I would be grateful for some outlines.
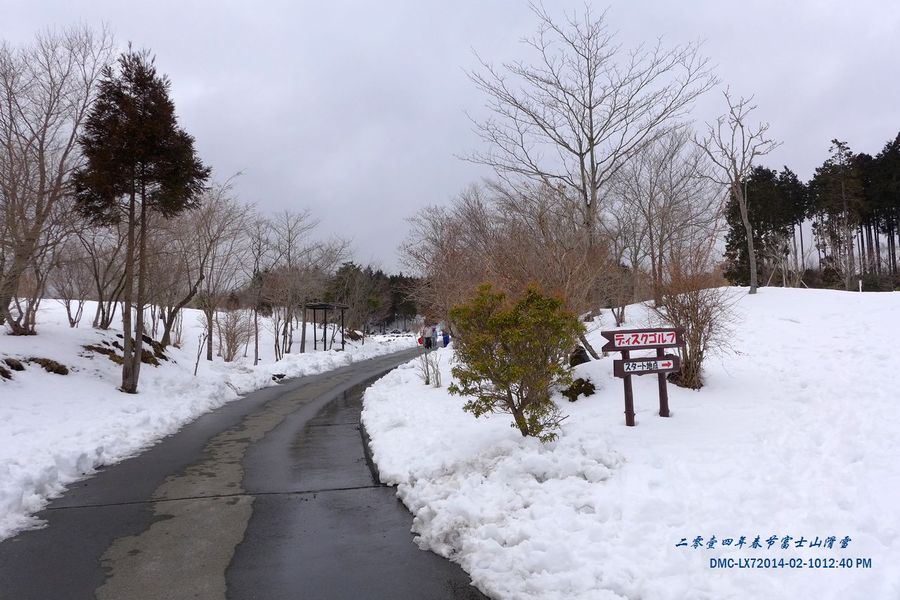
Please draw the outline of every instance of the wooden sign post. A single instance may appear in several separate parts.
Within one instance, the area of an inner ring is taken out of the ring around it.
[[[680,370],[680,358],[676,355],[664,353],[665,348],[684,347],[683,330],[679,328],[652,328],[648,329],[604,331],[600,334],[609,341],[601,348],[605,352],[621,351],[622,359],[613,360],[614,375],[624,379],[626,426],[635,426],[634,417],[633,393],[631,379],[632,375],[658,374],[660,416],[669,417],[666,374]],[[634,350],[649,350],[656,349],[656,357],[638,358],[630,358],[630,352]]]

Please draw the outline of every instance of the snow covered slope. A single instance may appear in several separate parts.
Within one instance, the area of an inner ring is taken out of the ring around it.
[[[612,377],[612,356],[577,368],[578,376],[589,376],[598,386],[597,394],[574,403],[558,398],[569,416],[557,442],[544,446],[511,430],[506,414],[478,420],[461,410],[462,399],[422,385],[412,363],[391,373],[367,392],[363,417],[383,481],[398,485],[398,495],[412,512],[419,544],[458,561],[490,597],[509,599],[677,599],[900,598],[900,358],[900,293],[877,294],[764,288],[754,297],[737,288],[734,354],[709,358],[704,389],[695,392],[669,386],[671,419],[657,417],[656,377],[634,378],[637,428],[624,427],[622,381]],[[644,307],[630,308],[628,327],[650,323]],[[444,383],[448,383],[452,348],[443,351]],[[591,336],[595,346],[602,344],[598,328]]]
[[[115,333],[90,329],[89,320],[78,329],[69,329],[62,306],[50,300],[44,302],[38,321],[39,335],[27,337],[0,336],[0,366],[6,356],[22,360],[34,357],[52,359],[68,367],[69,375],[50,374],[35,363],[25,363],[26,370],[12,373],[12,381],[0,379],[0,541],[20,529],[39,524],[31,515],[43,507],[48,498],[60,494],[66,485],[91,473],[97,467],[122,460],[174,432],[200,415],[257,388],[273,384],[272,375],[277,373],[292,377],[321,372],[359,360],[417,345],[413,337],[369,337],[364,345],[349,343],[346,352],[326,351],[312,352],[312,341],[308,340],[309,354],[290,354],[276,364],[273,359],[273,335],[263,331],[261,345],[264,362],[255,368],[248,359],[226,364],[219,358],[211,363],[201,359],[197,378],[193,377],[200,326],[198,311],[188,310],[184,318],[186,349],[166,349],[167,360],[158,367],[142,365],[138,395],[127,395],[116,390],[121,381],[121,368],[105,356],[84,350],[84,346],[118,342]],[[85,308],[86,315],[93,315],[93,305]]]

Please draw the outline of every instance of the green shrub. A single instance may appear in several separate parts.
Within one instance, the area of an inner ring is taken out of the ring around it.
[[[567,397],[570,402],[575,402],[579,395],[590,396],[595,393],[595,386],[589,379],[583,378],[579,378],[574,380],[570,386],[561,392],[563,396]]]
[[[567,361],[569,352],[584,329],[577,317],[565,310],[562,299],[544,296],[536,287],[529,287],[521,299],[508,303],[504,293],[493,291],[489,284],[480,286],[471,302],[453,308],[450,313],[456,335],[454,344],[456,366],[451,370],[455,381],[448,389],[452,394],[472,396],[463,408],[478,417],[490,413],[510,413],[514,420],[512,426],[519,429],[523,436],[533,436],[545,442],[555,439],[559,424],[564,418],[550,396],[551,386],[570,384],[571,377]]]

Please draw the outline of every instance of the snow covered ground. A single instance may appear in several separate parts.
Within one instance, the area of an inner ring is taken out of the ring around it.
[[[26,359],[31,357],[48,358],[64,364],[71,372],[67,375],[49,374],[33,362],[9,381],[0,379],[0,541],[21,529],[39,524],[32,514],[45,506],[47,499],[61,493],[66,485],[91,473],[98,466],[110,464],[135,454],[204,413],[260,387],[273,385],[272,375],[277,373],[292,377],[322,372],[359,360],[415,346],[413,336],[378,336],[367,338],[364,344],[348,342],[347,352],[327,351],[312,352],[312,341],[308,338],[308,354],[290,354],[275,364],[272,333],[264,331],[261,336],[262,364],[252,368],[252,345],[249,350],[250,359],[241,358],[233,363],[200,361],[198,376],[193,376],[200,327],[199,312],[187,309],[184,320],[185,349],[168,348],[166,353],[174,362],[163,361],[161,367],[142,365],[138,395],[126,395],[116,390],[121,381],[121,368],[104,356],[86,351],[82,346],[116,342],[115,331],[102,332],[89,328],[94,306],[86,306],[84,323],[77,329],[69,329],[62,306],[50,299],[42,304],[37,336],[17,337],[0,334],[0,366],[5,358]]]
[[[391,373],[366,392],[363,417],[383,481],[398,485],[398,495],[412,512],[419,545],[456,560],[491,598],[524,599],[849,599],[900,598],[900,357],[900,293],[858,293],[764,288],[754,297],[737,288],[734,354],[711,357],[705,372],[707,385],[699,392],[669,386],[671,419],[657,417],[656,377],[634,377],[637,428],[624,427],[622,381],[612,377],[612,356],[576,368],[597,383],[598,392],[573,404],[559,396],[560,405],[569,414],[558,441],[544,446],[511,430],[507,414],[478,420],[461,410],[463,399],[423,385],[412,362]],[[627,327],[650,324],[644,307],[631,307]],[[784,568],[746,568],[752,559],[783,559]],[[452,348],[441,351],[445,386],[450,380]],[[732,568],[711,568],[711,559],[734,559]],[[589,338],[599,349],[603,323]],[[872,559],[870,569],[855,559]],[[758,535],[761,548],[751,548]]]

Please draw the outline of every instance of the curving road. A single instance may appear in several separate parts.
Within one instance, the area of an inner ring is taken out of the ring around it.
[[[367,461],[358,424],[362,390],[375,378],[416,355],[414,349],[361,362],[323,374],[295,379],[251,394],[202,417],[137,457],[121,462],[74,486],[39,515],[49,527],[25,532],[0,544],[0,598],[12,600],[281,599],[483,599],[459,566],[415,547],[409,532],[412,519],[390,488],[378,484]]]

